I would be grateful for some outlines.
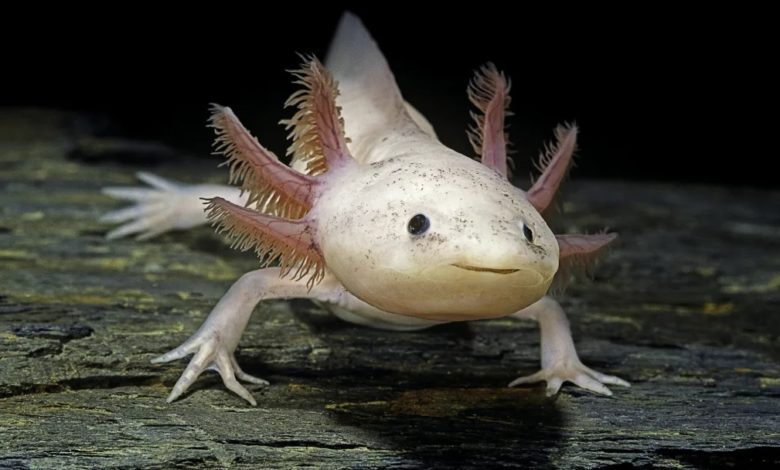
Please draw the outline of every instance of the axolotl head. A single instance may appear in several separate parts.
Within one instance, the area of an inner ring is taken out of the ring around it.
[[[504,316],[534,303],[546,293],[558,268],[559,248],[554,235],[538,212],[527,200],[524,193],[495,171],[477,162],[452,152],[423,158],[411,155],[399,156],[360,166],[339,176],[317,203],[317,213],[320,247],[328,267],[349,291],[364,301],[385,311],[436,320],[463,320]]]

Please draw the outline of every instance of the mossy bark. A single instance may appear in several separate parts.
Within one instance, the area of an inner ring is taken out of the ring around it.
[[[603,261],[593,282],[572,286],[562,298],[584,363],[633,382],[632,389],[614,388],[615,397],[605,399],[567,385],[555,399],[545,399],[542,387],[507,389],[508,381],[539,368],[537,325],[507,319],[448,325],[412,334],[377,331],[339,322],[307,301],[261,303],[243,339],[237,356],[245,371],[271,380],[271,387],[250,386],[260,405],[254,409],[226,390],[215,375],[207,372],[185,397],[170,405],[163,400],[186,363],[151,365],[149,359],[181,343],[200,323],[233,280],[257,264],[251,255],[232,252],[207,228],[170,234],[150,242],[106,241],[98,216],[120,204],[99,193],[104,185],[135,185],[133,171],[144,169],[187,182],[219,181],[225,177],[212,159],[187,157],[165,147],[102,137],[96,121],[64,113],[9,109],[0,113],[0,468],[288,468],[294,466],[333,468],[478,468],[529,467],[597,468],[618,465],[680,468],[745,466],[780,462],[780,193],[745,189],[577,180],[570,187],[561,227],[568,231],[595,231],[607,226],[621,234],[620,242]]]

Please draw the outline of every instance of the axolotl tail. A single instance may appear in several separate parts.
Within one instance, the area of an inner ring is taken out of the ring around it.
[[[328,51],[325,65],[339,84],[340,95],[337,100],[342,109],[342,114],[345,124],[345,132],[351,141],[350,147],[353,155],[360,162],[372,161],[370,149],[375,146],[378,136],[391,130],[397,130],[410,126],[435,139],[435,132],[426,118],[404,100],[388,64],[377,44],[360,19],[348,11],[342,16]]]

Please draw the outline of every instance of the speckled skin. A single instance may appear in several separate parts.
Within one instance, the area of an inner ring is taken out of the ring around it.
[[[620,379],[593,371],[579,362],[563,310],[545,294],[558,268],[559,247],[555,237],[523,191],[513,186],[498,172],[441,144],[425,118],[404,102],[384,58],[359,20],[348,14],[343,17],[326,62],[340,86],[339,100],[353,162],[323,174],[323,186],[308,216],[316,228],[316,240],[326,264],[324,279],[309,290],[305,282],[281,278],[276,267],[249,272],[236,282],[215,307],[202,327],[182,345],[153,361],[166,362],[195,354],[167,400],[177,399],[207,367],[219,371],[226,386],[251,403],[256,401],[237,379],[259,384],[267,382],[243,373],[232,355],[256,304],[264,299],[299,297],[315,300],[346,321],[397,331],[419,329],[446,322],[511,316],[539,321],[542,332],[542,371],[513,381],[511,385],[545,380],[550,394],[557,392],[563,381],[570,381],[598,393],[611,394],[604,384],[629,385]],[[204,214],[193,209],[192,198],[213,196],[214,187],[183,186],[149,175],[141,175],[155,190],[107,188],[108,193],[140,202],[137,206],[106,216],[111,221],[131,221],[110,234],[110,238],[134,233],[151,234],[205,222]],[[430,221],[430,230],[418,235],[410,234],[407,223],[416,214],[424,214]],[[222,188],[219,193],[238,204],[242,202],[237,192]],[[531,239],[524,235],[524,225],[534,234]]]
[[[322,250],[329,268],[351,293],[379,308],[393,313],[444,321],[481,319],[508,315],[537,301],[546,292],[558,266],[558,248],[554,235],[520,191],[491,169],[447,149],[437,142],[422,152],[410,152],[358,167],[339,176],[323,195],[329,204],[319,204],[314,210],[319,229]],[[416,214],[424,214],[430,220],[431,228],[422,236],[410,236],[406,223]],[[453,264],[518,271],[510,274],[471,271],[458,268]],[[522,228],[525,223],[535,234],[533,244],[523,238]]]

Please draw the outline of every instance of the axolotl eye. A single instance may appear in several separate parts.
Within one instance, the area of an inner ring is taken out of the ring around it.
[[[529,243],[533,243],[534,239],[534,236],[532,231],[524,222],[522,225],[523,234],[526,239]]]
[[[407,227],[409,233],[413,235],[420,235],[426,232],[430,227],[430,221],[425,215],[421,214],[415,214],[410,220]]]

